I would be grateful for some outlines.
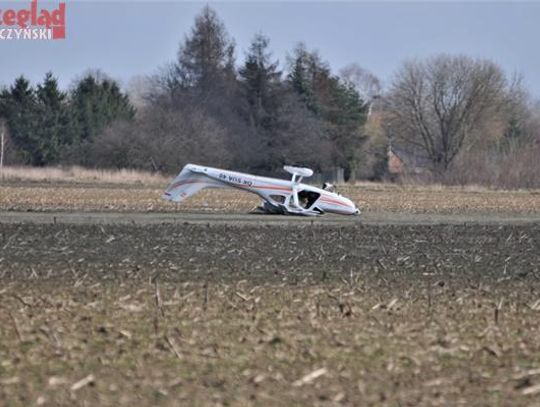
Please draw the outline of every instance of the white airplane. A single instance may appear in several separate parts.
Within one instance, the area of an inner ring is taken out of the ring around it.
[[[191,164],[187,164],[167,188],[161,198],[175,202],[181,202],[204,188],[219,188],[230,187],[256,194],[264,200],[260,208],[264,213],[290,215],[314,216],[321,215],[327,212],[346,215],[359,215],[360,211],[351,200],[335,193],[331,184],[325,184],[322,189],[301,183],[302,178],[313,176],[313,171],[307,168],[291,166],[284,166],[284,170],[293,175],[291,180],[278,179],[253,175]]]

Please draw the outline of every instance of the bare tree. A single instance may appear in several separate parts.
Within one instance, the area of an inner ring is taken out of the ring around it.
[[[227,166],[230,162],[231,154],[228,148],[226,130],[221,127],[217,121],[196,106],[188,106],[181,110],[164,108],[160,106],[153,106],[143,109],[134,121],[118,121],[105,130],[86,151],[86,155],[94,165],[101,167],[124,168],[137,168],[153,171],[159,171],[172,174],[185,164],[192,161],[219,166]]]
[[[405,145],[410,149],[423,152],[438,173],[446,171],[465,143],[469,141],[485,120],[499,111],[504,101],[506,82],[505,76],[500,67],[490,61],[474,59],[464,56],[440,55],[422,62],[416,60],[405,62],[396,75],[390,90],[387,105],[390,129],[397,142]]]
[[[356,63],[352,63],[340,70],[340,77],[348,83],[352,84],[365,102],[370,102],[380,96],[382,91],[381,81],[373,74]]]
[[[153,86],[154,86],[153,78],[148,76],[142,75],[138,75],[131,78],[128,82],[126,88],[126,93],[128,94],[130,102],[135,108],[140,109],[148,105]]]

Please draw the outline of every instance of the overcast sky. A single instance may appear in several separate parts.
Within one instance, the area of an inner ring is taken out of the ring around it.
[[[311,49],[317,49],[335,72],[353,61],[373,72],[387,85],[403,59],[417,57],[421,58],[439,53],[461,53],[476,57],[489,58],[500,64],[509,73],[518,72],[523,74],[530,91],[536,98],[540,98],[540,2],[477,2],[473,3],[409,2],[223,2],[208,2],[220,16],[237,45],[237,60],[241,61],[254,33],[261,32],[270,38],[274,57],[284,64],[288,52],[301,40]],[[63,41],[0,41],[0,86],[9,84],[22,73],[34,82],[40,80],[49,69],[59,78],[62,86],[67,87],[72,80],[89,68],[99,68],[126,85],[133,76],[154,73],[158,67],[174,59],[180,42],[192,27],[194,18],[207,2],[147,2],[67,1],[67,39]],[[0,9],[19,7],[31,0],[16,3],[0,1]]]

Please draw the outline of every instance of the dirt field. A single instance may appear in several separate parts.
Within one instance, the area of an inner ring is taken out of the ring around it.
[[[364,217],[309,219],[244,215],[254,201],[247,196],[221,191],[218,205],[210,205],[216,191],[199,197],[184,208],[169,206],[155,198],[156,187],[4,184],[0,192],[0,406],[242,405],[399,406],[411,405],[540,406],[540,227],[537,193],[394,188],[385,186],[350,190],[365,198]]]
[[[62,211],[157,212],[171,212],[244,213],[250,211],[261,202],[256,196],[232,190],[205,190],[180,205],[174,205],[159,198],[166,185],[161,187],[153,185],[138,185],[58,183],[6,183],[0,184],[0,210],[7,211]],[[339,189],[342,194],[352,199],[363,212],[391,212],[395,213],[460,215],[465,214],[540,214],[540,191],[494,191],[485,189],[400,186],[389,184],[366,184],[356,186],[344,186]]]
[[[539,283],[539,224],[504,226],[482,225],[371,226],[293,225],[286,226],[214,225],[33,225],[3,224],[1,235],[1,277],[0,404],[89,405],[384,405],[529,405],[540,400]]]

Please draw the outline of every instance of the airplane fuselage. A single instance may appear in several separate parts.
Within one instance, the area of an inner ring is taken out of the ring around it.
[[[256,194],[279,212],[280,208],[286,211],[293,212],[298,209],[309,211],[323,213],[327,212],[348,215],[355,215],[360,213],[356,206],[351,200],[336,193],[306,184],[293,182],[288,180],[259,176],[226,170],[189,164],[185,167],[194,173],[204,175],[216,183],[210,187],[228,186]],[[174,187],[174,183],[169,188]]]

